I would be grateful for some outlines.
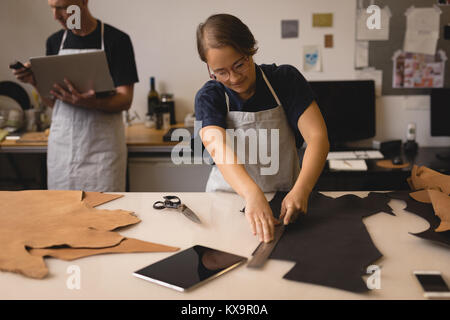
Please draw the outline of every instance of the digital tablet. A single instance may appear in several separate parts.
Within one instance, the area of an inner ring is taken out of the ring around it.
[[[148,281],[180,291],[187,291],[207,281],[215,278],[236,267],[245,262],[247,258],[222,251],[198,245],[196,245],[173,255],[167,258],[143,268],[133,273],[133,275]]]
[[[98,94],[102,94],[114,92],[115,88],[109,69],[105,52],[101,50],[84,53],[61,55],[56,55],[30,58],[31,68],[36,81],[37,88],[40,94],[45,97],[50,98],[50,91],[56,82],[65,88],[64,78],[68,79],[80,93],[84,93],[92,89]]]

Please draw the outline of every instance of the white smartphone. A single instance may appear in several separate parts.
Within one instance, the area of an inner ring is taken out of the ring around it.
[[[430,299],[450,299],[450,291],[447,285],[444,280],[440,271],[414,271],[414,274],[418,280],[424,290],[424,297]]]

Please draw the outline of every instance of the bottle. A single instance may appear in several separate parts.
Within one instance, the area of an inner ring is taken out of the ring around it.
[[[165,129],[170,129],[171,121],[169,108],[167,105],[163,105],[161,106],[162,120],[162,128]]]
[[[155,118],[154,117],[147,114],[146,116],[145,125],[148,128],[155,128],[156,124],[155,122]]]
[[[161,106],[157,106],[155,109],[155,126],[157,130],[159,130],[163,128],[163,119],[162,108]]]
[[[150,90],[148,96],[148,111],[147,115],[150,115],[152,118],[155,113],[155,109],[159,106],[160,102],[159,95],[155,88],[155,78],[151,76],[150,81]]]
[[[169,94],[168,93],[164,94],[161,94],[161,104],[168,107],[169,108],[170,118],[170,124],[172,125],[176,124],[175,115],[175,106],[173,96],[173,94]]]

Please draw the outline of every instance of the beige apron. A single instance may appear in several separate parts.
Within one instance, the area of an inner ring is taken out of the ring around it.
[[[48,143],[47,165],[48,171],[48,190],[71,190],[120,192],[125,190],[126,167],[127,157],[125,134],[121,113],[111,113],[75,106],[56,99],[52,115],[52,121]],[[58,55],[92,52],[99,49],[62,49],[67,35],[67,30],[63,37]],[[104,26],[102,22],[101,26],[102,50],[104,50]]]
[[[272,109],[255,112],[229,111],[229,96],[225,93],[226,102],[228,111],[227,116],[227,129],[244,129],[236,131],[237,140],[245,141],[245,131],[249,129],[267,129],[267,141],[262,141],[265,145],[260,145],[261,141],[258,138],[258,152],[262,146],[269,153],[271,149],[270,142],[270,129],[279,129],[279,171],[273,175],[261,175],[260,169],[270,165],[262,165],[258,159],[257,164],[249,164],[249,148],[245,147],[245,169],[263,192],[288,191],[294,186],[300,171],[300,165],[295,142],[295,138],[287,120],[284,110],[277,96],[263,71],[261,70],[262,75],[266,83],[277,103],[277,107]],[[226,182],[217,166],[213,166],[206,187],[207,192],[221,191],[234,192],[230,185]]]

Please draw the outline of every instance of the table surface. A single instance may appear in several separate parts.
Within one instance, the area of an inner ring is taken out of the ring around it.
[[[156,152],[168,152],[179,142],[169,142],[163,141],[163,137],[169,129],[162,129],[158,130],[154,128],[147,128],[143,123],[138,123],[126,128],[126,142],[128,147],[131,151]],[[0,152],[2,152],[45,153],[47,149],[47,138],[43,132],[36,132],[32,133],[25,133],[21,139],[17,140],[5,140],[0,143]],[[184,126],[184,124],[180,123],[170,126],[174,128],[180,128]]]
[[[396,216],[381,213],[362,219],[375,245],[384,256],[374,264],[381,267],[381,289],[359,294],[322,286],[281,279],[294,265],[293,261],[269,260],[261,270],[250,269],[243,265],[189,292],[183,293],[134,277],[131,273],[175,253],[147,253],[107,254],[88,257],[72,261],[64,261],[52,258],[45,258],[50,272],[48,276],[41,280],[30,279],[18,274],[0,272],[0,299],[147,299],[188,300],[205,299],[235,300],[260,299],[274,300],[283,299],[424,299],[422,289],[413,275],[414,270],[441,270],[446,281],[450,284],[450,252],[448,248],[413,236],[408,232],[419,232],[428,228],[428,223],[419,217],[403,210],[405,203],[399,200],[391,200],[390,204]],[[125,193],[124,197],[98,207],[104,209],[121,209],[133,211],[142,220],[139,224],[119,230],[122,235],[185,249],[197,244],[204,245],[248,257],[258,245],[258,240],[251,232],[245,217],[240,211],[245,201],[235,194],[221,193],[176,193],[203,221],[203,225],[194,224],[176,211],[162,213],[152,208],[154,202],[161,199],[163,193]],[[69,268],[73,264],[80,268],[80,289],[68,289],[67,282],[71,276]],[[349,192],[324,192],[327,196],[337,197]],[[363,198],[368,192],[351,192]],[[268,200],[274,195],[268,194]]]

